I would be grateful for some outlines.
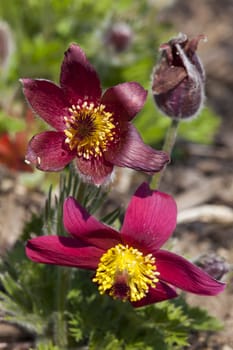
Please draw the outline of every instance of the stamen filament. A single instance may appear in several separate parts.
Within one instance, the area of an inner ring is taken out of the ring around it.
[[[88,160],[92,157],[96,158],[101,157],[113,141],[117,142],[116,129],[117,124],[114,121],[113,114],[109,112],[105,111],[105,105],[101,104],[97,106],[86,101],[79,105],[73,105],[69,108],[70,116],[64,116],[64,120],[66,127],[64,131],[66,137],[65,141],[69,146],[71,150],[76,149],[78,156]]]
[[[144,256],[138,249],[120,244],[108,250],[101,258],[93,281],[97,283],[100,294],[108,293],[110,295],[114,298],[120,298],[124,300],[137,301],[143,298],[148,292],[150,287],[155,288],[158,281],[159,272],[156,271],[155,258],[150,254]]]

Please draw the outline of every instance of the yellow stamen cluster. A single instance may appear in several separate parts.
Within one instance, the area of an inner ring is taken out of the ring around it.
[[[100,294],[104,294],[106,292],[114,298],[119,297],[119,293],[116,293],[117,283],[119,280],[124,282],[127,286],[127,295],[122,297],[123,300],[129,299],[131,301],[137,301],[143,298],[147,293],[150,287],[156,287],[156,283],[159,281],[157,277],[160,273],[156,271],[155,259],[152,254],[144,255],[137,249],[119,244],[102,254],[93,282],[98,283],[99,287],[98,287]]]
[[[70,115],[69,117],[65,116],[64,120],[66,124],[66,128],[64,131],[66,138],[65,142],[68,144],[71,150],[77,149],[77,155],[86,159],[101,157],[103,153],[114,139],[116,132],[115,130],[116,126],[114,122],[112,113],[105,111],[105,106],[102,104],[96,106],[92,103],[85,102],[80,105],[73,105],[69,109]]]

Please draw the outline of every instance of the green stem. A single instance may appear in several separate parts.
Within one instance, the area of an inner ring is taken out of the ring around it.
[[[58,267],[57,268],[57,276],[55,296],[56,296],[56,309],[55,320],[54,339],[55,345],[62,349],[66,348],[68,344],[67,333],[67,323],[65,318],[66,304],[66,300],[68,289],[69,281],[69,274],[66,268]]]
[[[66,313],[66,301],[69,288],[71,270],[67,268],[63,267],[56,267],[56,283],[54,291],[55,311],[54,328],[54,332],[53,337],[55,345],[62,349],[66,349],[68,344],[67,326]],[[60,194],[58,199],[57,208],[57,223],[56,227],[57,235],[59,236],[64,234],[63,219],[63,204],[66,196],[70,195],[72,184],[68,175],[64,177],[61,173],[60,180]],[[70,172],[71,177],[71,169]]]
[[[162,150],[166,152],[171,156],[171,154],[173,147],[175,143],[177,132],[179,124],[179,120],[177,119],[172,119],[172,121],[167,132],[166,136]],[[166,165],[161,172],[155,174],[151,179],[151,181],[150,185],[152,189],[154,189],[158,188],[161,181],[161,179],[165,171],[166,167]]]
[[[85,183],[80,179],[78,190],[77,194],[76,195],[76,200],[81,204],[83,204],[84,199],[87,187],[87,184]]]

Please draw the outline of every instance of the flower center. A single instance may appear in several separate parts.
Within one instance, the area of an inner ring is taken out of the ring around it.
[[[64,120],[66,124],[66,128],[64,131],[66,138],[65,142],[68,144],[71,150],[77,149],[77,155],[86,159],[101,157],[103,153],[114,139],[115,133],[116,135],[114,120],[112,116],[112,113],[105,111],[105,106],[101,104],[95,107],[93,103],[84,102],[82,105],[74,105],[68,110],[71,114],[69,117],[65,116]]]
[[[137,301],[143,298],[147,293],[150,287],[156,287],[156,283],[159,281],[157,277],[160,273],[156,271],[155,258],[150,254],[145,256],[138,250],[132,247],[125,246],[120,243],[102,255],[93,281],[98,283],[99,287],[98,287],[100,294],[104,294],[106,292],[114,298],[119,298],[124,300]]]

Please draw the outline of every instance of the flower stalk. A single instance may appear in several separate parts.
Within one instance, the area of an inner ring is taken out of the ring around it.
[[[175,144],[177,133],[180,121],[177,119],[172,119],[169,128],[168,128],[164,143],[162,150],[166,152],[167,154],[171,156],[172,151]],[[151,177],[151,188],[154,189],[158,189],[163,175],[165,171],[166,167],[164,167],[160,172]]]
[[[58,268],[57,270],[56,287],[54,291],[55,293],[55,299],[56,303],[55,308],[56,309],[54,329],[54,341],[57,346],[62,349],[66,348],[68,344],[67,333],[67,323],[65,318],[66,314],[65,312],[66,310],[66,298],[69,287],[69,283],[68,279],[70,274],[68,270],[64,268]]]

